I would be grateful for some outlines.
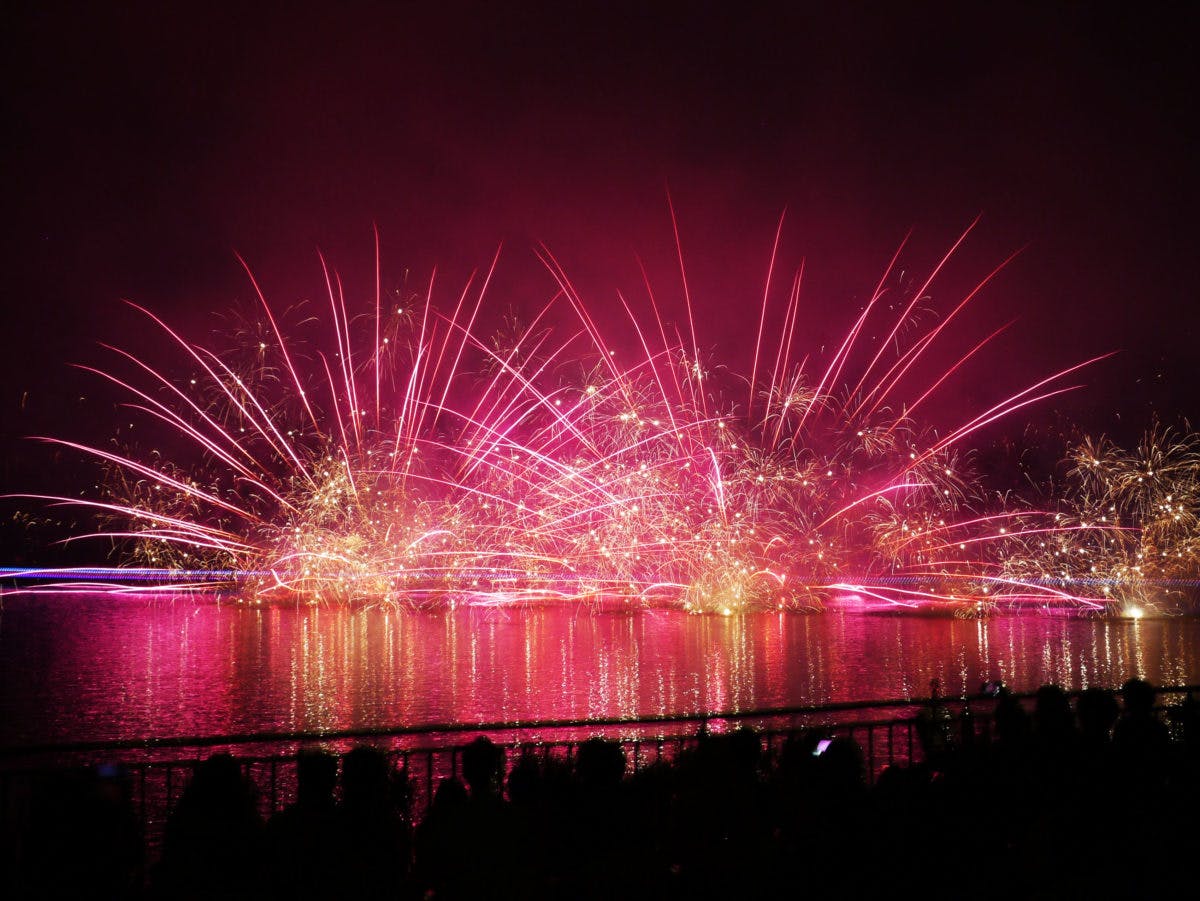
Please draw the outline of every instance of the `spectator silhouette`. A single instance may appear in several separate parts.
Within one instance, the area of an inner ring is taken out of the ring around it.
[[[844,737],[837,737],[832,740],[823,755],[818,756],[818,764],[821,774],[821,783],[830,798],[837,804],[853,801],[865,790],[865,762],[862,749],[854,740]]]
[[[993,716],[995,731],[994,750],[999,752],[1001,756],[1017,758],[1025,753],[1032,733],[1032,725],[1029,717],[1020,703],[1006,688],[1000,688]]]
[[[295,802],[274,816],[268,825],[269,887],[274,896],[280,898],[307,898],[330,897],[337,892],[339,876],[337,845],[339,830],[338,813],[334,795],[337,779],[337,758],[322,751],[301,751],[297,758],[297,797]]]
[[[1133,824],[1155,824],[1164,827],[1163,832],[1170,834],[1167,796],[1169,731],[1153,710],[1157,691],[1151,684],[1139,678],[1131,678],[1122,685],[1123,711],[1114,728],[1113,745],[1117,790],[1115,815],[1122,822]],[[1121,874],[1120,890],[1128,897],[1162,897],[1165,893],[1157,883],[1163,879],[1164,870],[1148,866],[1162,842],[1153,840],[1151,828],[1132,828],[1123,833],[1123,854],[1128,858]]]
[[[259,869],[262,858],[262,821],[256,807],[256,796],[252,783],[243,776],[239,765],[230,754],[219,753],[198,764],[195,773],[166,825],[158,886],[164,898],[250,898],[260,894]]]
[[[32,786],[31,821],[23,842],[14,842],[6,850],[17,850],[18,866],[15,897],[34,899],[60,897],[83,898],[132,898],[140,894],[142,839],[130,801],[129,780],[122,768],[104,765],[100,767],[43,774]],[[9,884],[8,873],[0,868],[0,890]]]
[[[534,753],[526,752],[521,755],[509,774],[507,785],[509,799],[514,808],[519,808],[524,811],[532,811],[539,807],[543,800],[543,780],[540,762]]]
[[[368,747],[357,747],[343,757],[342,798],[338,820],[339,841],[337,845],[342,867],[341,890],[360,898],[394,898],[401,890],[410,869],[411,839],[409,827],[393,796],[391,768],[387,758],[381,751]]]
[[[1107,746],[1111,739],[1111,733],[1119,715],[1119,707],[1113,692],[1093,685],[1082,692],[1077,703],[1077,714],[1084,746],[1090,752]]]
[[[580,792],[575,775],[567,763],[557,757],[540,755],[527,751],[519,759],[510,772],[508,782],[514,853],[513,865],[530,880],[531,895],[561,896],[563,883],[579,875],[573,857],[580,844],[576,833],[580,820]]]
[[[1106,789],[1110,788],[1113,775],[1113,751],[1111,736],[1120,711],[1115,695],[1112,691],[1093,686],[1082,692],[1077,702],[1076,710],[1080,728],[1079,749],[1073,772],[1077,790],[1077,804],[1090,810],[1096,815],[1102,815],[1102,805],[1108,801]]]
[[[628,824],[624,822],[626,812],[626,793],[622,791],[626,765],[625,752],[619,743],[594,736],[580,744],[574,761],[578,790],[571,828],[579,853],[568,882],[568,893],[575,898],[609,898],[620,892],[620,887],[629,883],[630,852],[625,840],[629,834]]]
[[[1041,744],[1059,749],[1064,749],[1069,746],[1075,734],[1074,727],[1074,717],[1067,694],[1057,685],[1042,685],[1036,693],[1034,718],[1035,732]]]
[[[461,822],[458,878],[448,885],[448,896],[478,898],[503,897],[509,895],[518,879],[517,837],[512,813],[501,793],[505,752],[487,738],[481,736],[470,743],[462,752],[462,772],[470,792]]]
[[[152,887],[163,898],[314,897],[462,898],[759,897],[784,881],[818,896],[843,891],[850,873],[860,894],[895,890],[895,878],[932,850],[961,845],[965,854],[937,854],[930,872],[953,895],[968,884],[983,897],[1170,897],[1172,880],[1188,877],[1197,789],[1193,762],[1168,744],[1169,732],[1154,712],[1154,688],[1137,678],[1126,683],[1120,718],[1113,692],[1089,688],[1077,703],[1078,734],[1064,693],[1050,685],[1038,691],[1032,720],[1006,691],[998,697],[992,746],[938,745],[939,766],[890,767],[868,793],[862,747],[845,737],[821,743],[819,731],[791,735],[777,761],[762,752],[762,735],[745,728],[731,734],[702,732],[688,749],[626,777],[626,755],[620,743],[593,738],[580,744],[572,764],[528,749],[511,770],[506,801],[500,787],[506,752],[482,737],[461,752],[463,782],[442,780],[415,837],[416,861],[410,881],[410,830],[388,757],[370,748],[357,748],[343,758],[342,802],[334,804],[337,759],[316,751],[297,756],[297,800],[271,820],[263,842],[253,788],[233,758],[218,753],[199,765],[166,827],[163,857]],[[32,786],[29,825],[14,841],[16,870],[0,889],[16,884],[16,898],[132,896],[140,890],[128,782],[119,772],[75,770],[39,778]],[[1097,823],[1121,824],[1122,852],[1092,865]],[[1195,731],[1193,703],[1177,708],[1176,725]],[[976,887],[980,850],[991,856],[989,878]],[[864,848],[870,849],[872,873],[861,872]]]
[[[1036,769],[1039,788],[1046,802],[1065,803],[1064,796],[1071,788],[1078,769],[1078,734],[1075,728],[1075,717],[1066,693],[1057,685],[1042,685],[1036,693],[1034,715],[1034,758],[1031,762]]]
[[[480,736],[464,748],[462,754],[462,769],[464,778],[470,791],[471,800],[479,802],[500,800],[501,783],[503,775],[504,751],[486,737]]]
[[[815,778],[807,805],[808,846],[814,860],[820,862],[814,878],[821,891],[831,892],[844,873],[852,870],[862,849],[852,840],[864,815],[865,781],[865,768],[862,750],[857,743],[847,737],[836,737],[830,741],[824,752],[815,757]],[[948,752],[943,747],[942,756]]]
[[[1131,678],[1123,684],[1124,711],[1115,725],[1113,740],[1114,746],[1127,764],[1144,770],[1160,763],[1165,753],[1169,738],[1167,727],[1154,713],[1156,691],[1150,683],[1138,678]]]
[[[460,897],[464,894],[460,884],[462,865],[462,850],[460,846],[468,801],[466,787],[456,778],[445,778],[440,781],[425,816],[415,832],[414,886],[419,894],[439,899]]]
[[[610,796],[620,785],[625,773],[626,759],[623,748],[616,742],[595,737],[587,740],[579,746],[576,759],[576,772],[583,790],[589,794],[597,796]]]

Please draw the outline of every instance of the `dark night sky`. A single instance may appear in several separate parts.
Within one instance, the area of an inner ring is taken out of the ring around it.
[[[1190,382],[1200,312],[1195,301],[1197,6],[1112,9],[1085,4],[829,4],[839,9],[699,4],[561,4],[498,10],[493,5],[389,4],[112,5],[7,4],[2,29],[5,241],[1,480],[9,491],[55,480],[50,454],[18,437],[34,433],[105,435],[111,411],[67,364],[98,361],[97,339],[135,345],[141,336],[120,298],[141,301],[187,328],[249,293],[232,251],[242,252],[281,303],[320,290],[316,247],[324,249],[356,288],[370,287],[373,221],[382,229],[385,279],[442,267],[447,293],[505,242],[496,304],[533,305],[551,292],[530,248],[545,240],[600,309],[622,288],[637,295],[635,252],[643,255],[663,295],[677,297],[665,184],[676,201],[693,290],[713,347],[736,362],[753,337],[753,317],[778,212],[788,207],[784,255],[788,269],[806,256],[813,342],[840,335],[910,226],[914,231],[908,265],[926,268],[979,212],[983,221],[934,295],[944,307],[1016,247],[1029,247],[972,311],[957,339],[965,345],[1015,315],[1019,320],[985,364],[955,389],[972,403],[1098,352],[1124,351],[1088,376],[1089,388],[1058,406],[1093,429],[1134,430],[1159,409],[1169,418],[1200,413]]]

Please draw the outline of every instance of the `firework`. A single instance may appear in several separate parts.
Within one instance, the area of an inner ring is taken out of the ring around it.
[[[484,335],[477,326],[496,262],[443,310],[433,281],[420,294],[383,296],[379,275],[368,315],[351,317],[340,278],[321,259],[326,310],[294,331],[245,269],[257,296],[257,314],[232,322],[215,344],[196,343],[141,306],[173,352],[168,366],[155,366],[138,353],[110,347],[113,365],[88,369],[119,388],[162,446],[114,449],[49,438],[98,460],[106,475],[97,497],[49,499],[90,508],[100,516],[95,535],[115,541],[129,566],[227,573],[248,598],[313,603],[364,601],[418,605],[543,603],[666,604],[724,614],[751,608],[817,608],[843,594],[879,603],[979,611],[1007,603],[1112,604],[1113,592],[1071,584],[1080,563],[1123,586],[1151,574],[1177,573],[1196,559],[1197,441],[1160,434],[1132,456],[1103,443],[1076,449],[1077,498],[1054,509],[1004,506],[983,494],[968,463],[971,437],[997,419],[1076,387],[1067,382],[1086,362],[1039,381],[937,436],[919,421],[925,402],[1000,332],[985,337],[918,391],[905,393],[905,377],[995,272],[941,319],[916,328],[914,314],[948,257],[886,309],[899,251],[833,356],[814,367],[798,346],[802,270],[793,279],[775,335],[766,327],[778,232],[760,312],[752,370],[739,391],[702,352],[684,276],[686,339],[668,323],[652,294],[641,314],[621,299],[638,352],[612,347],[567,275],[548,251],[540,254],[557,293],[529,322]],[[553,306],[566,304],[577,326],[562,332],[548,325]],[[867,323],[887,334],[874,348],[861,346]]]
[[[1200,572],[1200,437],[1185,425],[1171,429],[1155,422],[1132,452],[1105,438],[1082,437],[1069,448],[1065,489],[1051,500],[1055,512],[1041,516],[1047,526],[1004,541],[1004,566],[1008,577],[1022,581],[1057,582],[1093,603],[1121,609],[1140,609],[1150,591],[1194,589]]]

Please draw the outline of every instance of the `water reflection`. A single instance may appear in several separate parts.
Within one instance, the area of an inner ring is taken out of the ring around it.
[[[79,595],[6,598],[0,625],[0,738],[4,743],[451,722],[630,716],[813,704],[859,699],[923,696],[935,677],[950,695],[976,691],[984,680],[998,679],[1022,691],[1051,680],[1069,689],[1117,685],[1133,674],[1164,685],[1200,682],[1200,619],[1107,621],[1027,616],[975,621],[877,616],[841,611],[815,616],[776,613],[727,618],[689,617],[670,612],[595,615],[571,610],[458,610],[426,615],[384,610],[250,608],[192,600],[166,602]]]

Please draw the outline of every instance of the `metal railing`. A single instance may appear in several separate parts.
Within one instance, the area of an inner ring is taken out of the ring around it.
[[[619,742],[624,751],[629,775],[664,761],[671,762],[701,741],[703,733],[717,734],[748,726],[755,729],[769,766],[793,737],[808,734],[853,739],[863,750],[866,780],[873,782],[885,767],[921,762],[927,740],[958,746],[990,739],[995,697],[984,695],[955,698],[938,697],[936,688],[930,697],[755,710],[629,718],[447,724],[309,732],[259,732],[229,735],[34,745],[0,749],[0,803],[5,835],[18,834],[33,802],[37,781],[48,774],[87,767],[121,783],[139,819],[148,861],[156,858],[165,823],[201,759],[214,752],[231,752],[258,790],[261,814],[267,818],[295,799],[297,752],[316,747],[339,755],[362,743],[382,749],[407,789],[410,816],[416,821],[423,815],[441,779],[460,775],[460,752],[468,737],[486,735],[505,750],[507,771],[523,754],[572,761],[582,740],[599,736]],[[1200,686],[1178,686],[1157,689],[1166,707],[1176,705]],[[1027,705],[1035,694],[1011,695]]]

